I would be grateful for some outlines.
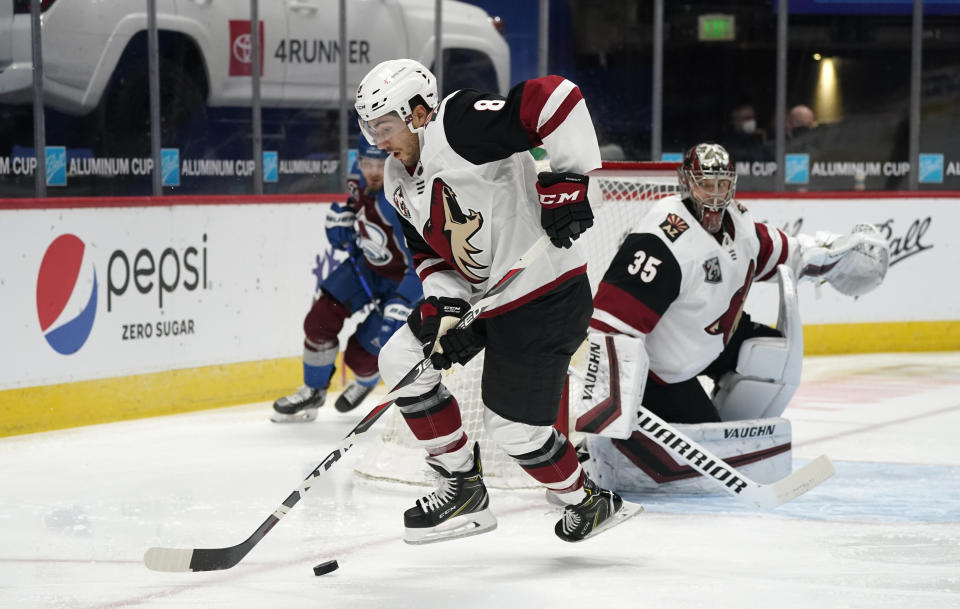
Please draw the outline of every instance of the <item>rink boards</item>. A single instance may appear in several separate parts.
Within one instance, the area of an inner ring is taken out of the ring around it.
[[[343,195],[280,195],[256,197],[182,197],[107,199],[0,200],[0,300],[3,304],[0,331],[5,346],[0,359],[0,436],[273,399],[299,385],[302,323],[318,284],[340,261],[329,249],[323,228],[327,206]],[[884,351],[960,350],[960,289],[948,274],[960,261],[954,227],[960,225],[960,193],[791,194],[787,196],[745,195],[741,201],[757,216],[792,233],[831,229],[842,233],[861,221],[876,223],[891,244],[892,264],[884,286],[855,302],[825,286],[801,285],[800,293],[806,350],[808,354]],[[758,321],[775,321],[777,289],[772,285],[754,285],[746,308]]]

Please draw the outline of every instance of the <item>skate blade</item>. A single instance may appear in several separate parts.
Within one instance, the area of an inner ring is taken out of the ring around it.
[[[318,408],[308,408],[293,414],[287,414],[273,411],[270,418],[271,421],[277,423],[294,423],[309,422],[315,420],[317,417]]]
[[[581,539],[571,539],[560,537],[565,541],[573,543],[580,542],[591,538],[610,529],[643,512],[644,509],[642,505],[624,501],[619,511],[606,521],[583,538]]]
[[[489,508],[478,512],[456,517],[436,527],[425,529],[415,529],[405,528],[404,542],[413,545],[421,545],[445,541],[482,534],[497,529],[497,520]]]

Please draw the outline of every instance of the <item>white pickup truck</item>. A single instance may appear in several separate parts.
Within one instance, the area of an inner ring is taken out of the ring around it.
[[[45,104],[66,115],[95,115],[101,128],[118,135],[144,126],[147,116],[146,0],[43,0],[42,28]],[[180,126],[201,108],[250,106],[251,94],[250,4],[248,0],[156,0],[164,133]],[[261,0],[258,5],[262,55],[261,98],[264,108],[335,108],[339,99],[339,0]],[[350,96],[365,73],[382,60],[400,57],[416,58],[429,67],[434,61],[434,0],[347,0],[348,91]],[[445,0],[442,11],[445,90],[469,86],[506,91],[509,85],[509,48],[490,17],[480,8],[459,1]],[[29,0],[0,0],[0,105],[28,105],[32,98],[32,73]]]

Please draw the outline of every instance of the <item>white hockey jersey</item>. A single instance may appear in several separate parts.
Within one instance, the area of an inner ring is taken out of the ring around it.
[[[775,278],[777,264],[795,264],[801,251],[798,242],[773,226],[755,222],[747,208],[735,201],[728,206],[720,234],[712,235],[703,228],[676,194],[658,201],[626,238],[606,271],[594,300],[595,309],[591,327],[600,331],[644,337],[652,374],[663,383],[675,383],[693,378],[706,368],[723,350],[737,326],[752,282]]]
[[[474,303],[508,272],[517,260],[544,232],[540,222],[540,206],[536,189],[537,173],[529,149],[542,144],[550,154],[553,171],[585,174],[601,165],[599,149],[591,119],[580,91],[573,83],[555,75],[519,83],[505,97],[463,89],[446,97],[420,135],[421,155],[419,164],[411,170],[391,156],[385,164],[385,192],[404,224],[404,232],[426,295],[457,297]],[[505,292],[497,306],[484,314],[485,318],[513,309],[586,271],[586,259],[575,242],[571,249],[549,247]]]

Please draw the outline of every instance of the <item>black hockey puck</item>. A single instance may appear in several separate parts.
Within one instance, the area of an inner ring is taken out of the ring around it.
[[[318,576],[324,575],[334,571],[339,568],[338,562],[335,560],[330,560],[316,565],[313,569],[315,575]]]

